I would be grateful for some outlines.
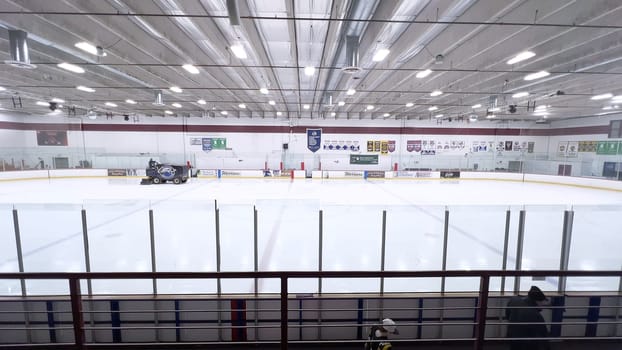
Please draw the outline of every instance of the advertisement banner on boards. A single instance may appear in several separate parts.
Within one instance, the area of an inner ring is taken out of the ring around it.
[[[440,171],[440,177],[443,178],[460,178],[460,171]]]

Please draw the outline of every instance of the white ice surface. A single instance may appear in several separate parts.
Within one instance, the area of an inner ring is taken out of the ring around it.
[[[616,223],[622,212],[622,196],[619,192],[566,186],[496,181],[434,181],[295,180],[271,179],[218,180],[194,179],[186,184],[141,186],[138,179],[69,179],[2,182],[0,187],[0,271],[18,271],[11,209],[18,209],[25,271],[85,271],[80,208],[87,211],[91,271],[150,271],[149,208],[153,209],[157,271],[216,271],[215,204],[219,207],[221,271],[252,271],[255,265],[253,239],[253,207],[258,212],[258,267],[260,271],[319,270],[319,210],[323,213],[322,270],[379,270],[381,266],[382,211],[387,213],[385,270],[440,270],[442,266],[444,211],[450,210],[447,269],[502,269],[506,209],[511,209],[511,218],[507,268],[514,269],[518,212],[523,208],[527,211],[522,265],[524,269],[555,269],[559,267],[563,211],[576,207],[570,262],[571,269],[618,269],[622,263],[618,248],[622,246],[622,231]],[[157,287],[160,293],[209,293],[217,291],[215,281],[183,280],[160,280]],[[334,280],[323,280],[323,291],[373,292],[379,289],[379,279]],[[93,281],[94,292],[147,293],[151,291],[151,281]],[[385,279],[385,291],[438,291],[441,279]],[[617,279],[569,279],[568,290],[617,290]],[[62,281],[27,281],[29,294],[67,292]],[[248,280],[222,280],[223,292],[253,292],[254,283]],[[457,291],[478,289],[478,282],[472,279],[447,279],[446,289]],[[316,280],[292,280],[289,291],[296,293],[318,291]],[[18,281],[0,281],[0,294],[20,294]],[[259,292],[278,292],[279,280],[265,280],[258,283]],[[521,285],[538,284],[546,290],[556,289],[556,278],[543,281],[524,280]],[[499,289],[499,280],[493,280],[490,287]],[[506,289],[513,284],[506,280]]]

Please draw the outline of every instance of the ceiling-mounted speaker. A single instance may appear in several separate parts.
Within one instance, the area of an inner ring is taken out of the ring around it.
[[[9,40],[10,48],[11,60],[6,60],[5,63],[14,67],[19,68],[28,69],[32,69],[36,68],[36,65],[30,63],[28,47],[27,42],[27,32],[20,30],[9,30]]]
[[[234,26],[239,25],[241,24],[240,19],[238,5],[237,0],[227,0],[226,3],[228,13],[228,17],[231,25]]]

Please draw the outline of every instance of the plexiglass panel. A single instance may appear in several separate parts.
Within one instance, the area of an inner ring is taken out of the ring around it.
[[[151,272],[151,257],[149,225],[149,200],[135,201],[130,200],[110,201],[103,200],[85,202],[89,239],[91,271],[96,272]],[[134,294],[153,293],[152,281],[144,280],[132,280],[131,284],[123,280],[92,280],[93,294],[114,294],[119,293]]]
[[[323,271],[366,271],[370,270],[375,271],[380,270],[381,256],[382,223],[382,208],[373,206],[324,206],[323,211]],[[323,292],[379,292],[379,279],[323,279]]]
[[[220,234],[221,271],[254,271],[254,220],[253,205],[247,204],[219,204]],[[252,280],[244,279],[221,279],[221,287],[223,293],[254,293],[254,284]]]
[[[449,219],[447,253],[447,270],[501,270],[503,263],[503,254],[505,237],[507,206],[449,206]],[[456,291],[479,291],[479,278],[454,278],[446,280],[445,290],[449,292]],[[490,284],[490,290],[500,290],[500,285]]]
[[[387,208],[385,271],[405,271],[442,270],[442,259],[444,232],[444,222],[445,208],[441,206],[392,206]],[[423,292],[440,291],[440,278],[397,278],[393,279],[385,279],[385,292]]]
[[[20,204],[16,206],[18,213],[25,273],[26,272],[85,272],[84,250],[81,215],[82,206],[71,204]],[[27,294],[31,295],[46,294],[64,294],[69,291],[67,281],[31,280],[26,282]]]
[[[258,253],[259,271],[313,271],[318,270],[319,250],[319,200],[261,200],[256,202],[256,206],[258,213]],[[306,280],[296,280],[289,283],[290,293],[317,293],[317,282],[312,279]],[[280,292],[280,283],[277,279],[274,284],[262,283],[259,293],[271,292]]]
[[[622,239],[620,221],[620,215],[622,211],[622,205],[602,205],[600,206],[577,206],[573,207],[574,215],[568,270],[620,270],[622,263],[622,255],[620,251],[622,247]],[[568,277],[566,291],[617,291],[620,283],[618,278],[594,277],[584,278]]]
[[[203,272],[216,272],[216,246],[214,201],[171,201],[152,203],[154,222],[154,229],[156,261],[156,271]],[[216,280],[187,279],[183,280],[167,279],[158,280],[158,293],[216,293]]]
[[[19,267],[17,255],[17,248],[16,246],[12,212],[13,206],[6,204],[0,204],[0,272],[19,272]],[[17,295],[21,294],[20,280],[0,280],[0,295]]]
[[[524,238],[522,258],[522,270],[544,270],[548,269],[553,270],[559,269],[560,265],[560,259],[562,236],[564,212],[567,208],[562,205],[530,205],[525,207],[526,212]],[[546,278],[546,283],[542,283],[537,286],[544,290],[556,290],[558,285],[558,276],[551,276]],[[531,277],[521,278],[520,290],[528,290],[530,285],[534,284]]]

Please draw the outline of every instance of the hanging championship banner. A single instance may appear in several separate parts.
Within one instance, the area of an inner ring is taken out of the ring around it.
[[[387,154],[388,152],[388,142],[386,141],[380,141],[381,145],[381,149],[380,150],[381,154]]]
[[[310,151],[315,152],[319,150],[320,149],[322,129],[306,129],[307,135],[307,147]]]
[[[393,152],[396,150],[396,142],[397,141],[392,140],[388,141],[388,151],[392,153]]]
[[[578,147],[579,142],[577,141],[569,141],[566,153],[566,156],[569,157],[575,158],[578,157]]]
[[[213,147],[212,146],[212,139],[210,138],[202,138],[202,150],[205,151],[211,151]]]

